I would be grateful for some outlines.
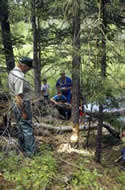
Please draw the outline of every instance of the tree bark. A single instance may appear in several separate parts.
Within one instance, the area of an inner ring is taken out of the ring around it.
[[[103,106],[100,104],[99,112],[100,116],[98,120],[99,122],[97,129],[96,145],[96,151],[95,154],[96,160],[99,164],[101,162],[101,158],[102,148],[102,134],[103,120]]]
[[[40,56],[39,45],[39,19],[37,15],[36,0],[32,0],[32,22],[33,38],[33,52],[34,64],[33,62],[34,66],[34,76],[35,90],[36,96],[40,96],[41,80],[41,70],[40,59],[38,58],[40,58],[39,54]]]
[[[100,26],[100,30],[102,30],[101,32],[102,38],[101,43],[101,47],[98,48],[100,48],[99,51],[101,55],[101,62],[100,60],[101,66],[101,74],[102,80],[105,80],[106,76],[106,37],[105,39],[106,31],[107,24],[106,21],[106,1],[104,0],[100,0],[100,18],[102,21],[101,25]],[[103,106],[100,102],[99,111],[100,116],[99,119],[99,123],[97,131],[96,147],[95,158],[96,156],[96,160],[99,164],[101,161],[102,144],[102,135],[103,119]]]
[[[0,18],[1,26],[2,40],[4,48],[5,57],[6,61],[6,64],[8,72],[14,68],[15,64],[13,50],[11,37],[10,26],[9,19],[8,4],[8,0],[4,1],[6,0],[0,0]]]
[[[73,26],[72,41],[73,48],[72,65],[72,112],[73,130],[73,135],[77,135],[77,138],[79,135],[79,112],[80,94],[80,61],[81,61],[80,57],[79,53],[80,55],[80,1],[78,0],[76,0],[77,5],[75,9],[74,11],[73,9],[73,17],[72,22]],[[78,138],[77,139],[78,142]]]

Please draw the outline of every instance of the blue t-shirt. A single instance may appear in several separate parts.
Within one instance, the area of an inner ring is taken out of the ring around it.
[[[68,88],[66,87],[71,87],[72,85],[72,80],[68,77],[66,75],[65,80],[62,80],[62,78],[60,78],[57,80],[56,87],[63,88],[64,87]],[[69,89],[64,92],[67,94],[72,90]]]
[[[59,96],[60,95],[56,95],[52,98],[57,102],[59,102],[63,103],[67,102],[67,98],[63,95]]]

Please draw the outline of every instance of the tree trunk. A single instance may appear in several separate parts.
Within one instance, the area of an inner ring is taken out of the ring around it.
[[[73,142],[78,143],[79,131],[79,111],[80,93],[80,61],[81,61],[80,57],[79,53],[80,55],[80,2],[81,1],[77,0],[77,5],[75,10],[73,10],[73,21],[72,19],[73,25],[73,34],[72,38],[73,48],[72,65],[72,112],[73,130],[73,134],[71,138],[71,143]],[[74,140],[73,136],[76,136],[76,139]]]
[[[99,111],[100,115],[98,122],[99,120],[99,123],[97,129],[96,145],[96,151],[95,154],[96,160],[99,164],[101,162],[101,158],[102,146],[102,133],[103,119],[103,107],[100,103]]]
[[[100,0],[100,18],[102,21],[102,22],[100,26],[100,27],[103,32],[101,32],[102,37],[101,46],[99,50],[101,55],[101,74],[102,80],[105,80],[106,76],[106,36],[105,38],[106,34],[106,29],[107,25],[106,20],[106,1],[104,0]],[[102,144],[102,134],[103,118],[103,106],[100,102],[99,111],[100,115],[99,119],[99,123],[97,131],[96,149],[96,150],[95,154],[96,160],[99,164],[101,161]]]
[[[33,50],[34,66],[34,74],[35,80],[34,78],[35,82],[34,80],[35,86],[35,90],[36,96],[40,96],[41,80],[41,67],[39,57],[39,53],[40,55],[39,50],[39,22],[37,14],[36,16],[37,11],[36,4],[36,0],[32,0],[32,21],[33,37]]]
[[[13,50],[11,36],[10,27],[9,20],[8,5],[8,0],[4,1],[6,0],[0,0],[0,19],[1,25],[2,41],[3,43],[5,56],[7,68],[8,72],[14,68],[15,64]]]

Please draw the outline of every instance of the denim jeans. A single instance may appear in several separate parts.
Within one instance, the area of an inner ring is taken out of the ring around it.
[[[125,147],[123,147],[121,151],[123,158],[124,161],[125,159]]]
[[[13,110],[15,115],[17,127],[18,129],[18,140],[21,150],[25,152],[27,156],[31,156],[35,153],[36,149],[36,145],[35,140],[33,133],[32,124],[32,117],[31,106],[29,101],[25,101],[24,103],[25,111],[27,114],[27,118],[26,120],[22,118],[21,113],[21,112],[17,106],[16,105],[15,103],[13,106]]]

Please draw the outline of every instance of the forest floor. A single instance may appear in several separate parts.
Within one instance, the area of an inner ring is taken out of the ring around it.
[[[125,166],[123,162],[116,163],[115,160],[120,156],[120,152],[122,145],[114,139],[108,134],[103,135],[102,152],[101,160],[101,164],[95,162],[96,136],[96,130],[90,131],[89,145],[90,146],[86,147],[87,131],[80,131],[79,147],[72,149],[69,146],[69,140],[72,132],[59,133],[61,132],[56,133],[45,130],[41,133],[35,133],[36,142],[39,147],[39,152],[34,156],[32,158],[26,157],[18,150],[14,144],[14,142],[17,142],[17,139],[12,140],[11,137],[5,137],[0,140],[0,190],[125,190]],[[54,126],[59,126],[63,125],[67,126],[71,126],[71,122],[53,118],[47,117],[49,118],[43,117],[39,121],[50,123]],[[5,141],[6,145],[2,142]]]

